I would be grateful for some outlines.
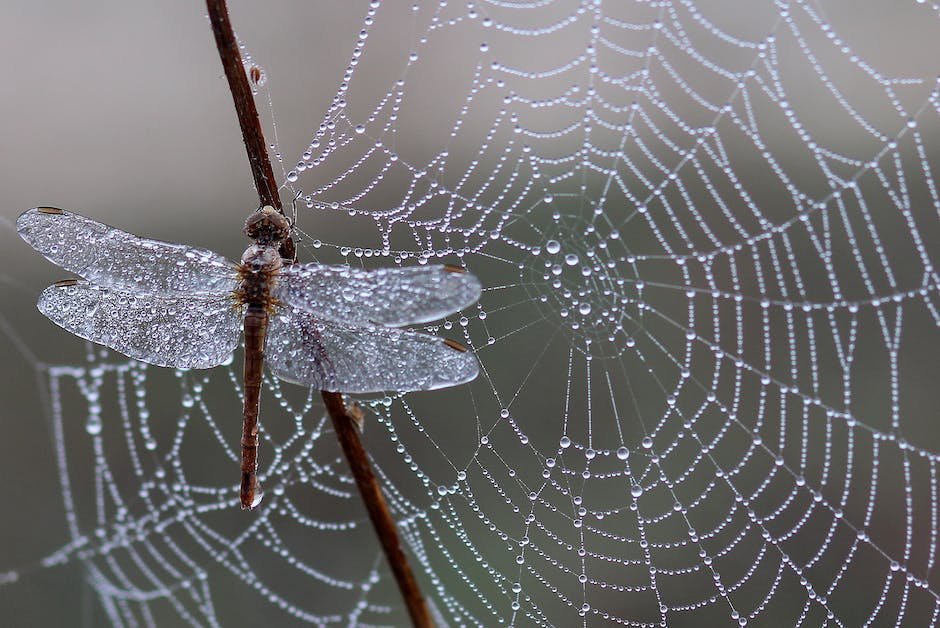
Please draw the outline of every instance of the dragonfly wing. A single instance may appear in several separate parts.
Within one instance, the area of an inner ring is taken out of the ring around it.
[[[58,283],[44,290],[38,302],[38,309],[53,322],[80,337],[109,347],[132,358],[159,366],[181,368],[210,368],[228,361],[238,342],[242,318],[229,297],[197,295],[187,297],[144,295],[109,289],[82,281],[75,280]]]
[[[282,302],[315,315],[319,319],[326,319],[352,326],[382,325],[395,326],[418,324],[436,320],[470,305],[479,299],[481,291],[480,283],[471,273],[455,272],[446,266],[424,266],[370,270],[357,269],[346,266],[306,264],[284,267],[279,274],[275,295]]]
[[[61,209],[40,207],[27,210],[17,220],[17,231],[24,240],[53,263],[101,286],[146,294],[216,293],[230,292],[238,286],[234,266],[224,258],[208,250],[143,238]]]
[[[438,389],[469,382],[478,375],[478,363],[473,354],[456,348],[438,336],[391,328],[371,327],[350,327],[316,319],[308,313],[290,308],[283,308],[272,316],[265,349],[267,363],[276,376],[287,381],[328,391],[352,393],[371,393],[385,391],[401,392]]]

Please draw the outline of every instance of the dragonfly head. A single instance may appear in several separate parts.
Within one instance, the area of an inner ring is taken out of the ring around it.
[[[281,242],[290,236],[290,223],[286,217],[269,204],[253,213],[247,218],[243,232],[249,238],[261,245],[270,245]]]

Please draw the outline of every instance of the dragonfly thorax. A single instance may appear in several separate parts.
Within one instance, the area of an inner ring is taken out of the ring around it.
[[[238,268],[240,283],[234,294],[239,302],[249,306],[253,304],[267,310],[274,304],[272,293],[273,284],[275,277],[282,267],[282,260],[276,247],[272,246],[264,246],[255,244],[248,247],[242,257],[241,263]]]
[[[267,246],[259,244],[253,244],[246,249],[241,259],[241,268],[242,272],[258,273],[276,271],[282,267],[282,260],[276,246]]]

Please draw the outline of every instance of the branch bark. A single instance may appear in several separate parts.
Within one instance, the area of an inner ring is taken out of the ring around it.
[[[213,32],[230,90],[233,98],[255,185],[262,206],[270,205],[283,212],[272,167],[269,159],[260,121],[237,42],[229,18],[225,0],[206,0]]]
[[[335,432],[346,457],[374,527],[403,597],[414,626],[422,628],[432,628],[433,624],[427,605],[402,548],[396,525],[359,437],[356,418],[346,406],[340,393],[322,391],[323,401],[333,423]],[[225,0],[207,0],[207,7],[214,36],[233,99],[261,206],[270,205],[284,213],[267,150],[262,128],[236,39],[229,18]],[[290,238],[281,249],[282,257],[292,262],[295,258],[294,241]]]
[[[345,453],[359,490],[404,599],[414,626],[424,628],[433,628],[428,608],[402,547],[395,522],[391,515],[380,486],[369,463],[368,457],[359,437],[356,421],[345,405],[340,393],[322,391],[322,396],[338,439]]]

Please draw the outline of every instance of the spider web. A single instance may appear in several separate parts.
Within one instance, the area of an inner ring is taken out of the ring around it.
[[[935,625],[940,613],[937,572],[939,442],[934,424],[938,277],[934,264],[940,201],[935,183],[940,105],[934,67],[906,74],[916,63],[900,39],[850,19],[862,8],[846,2],[493,1],[370,5],[332,105],[300,154],[282,162],[286,190],[299,195],[301,258],[366,266],[458,261],[480,277],[486,289],[479,305],[427,329],[466,342],[483,365],[477,382],[453,390],[359,399],[367,415],[364,436],[426,592],[441,625]],[[237,364],[207,372],[164,372],[90,349],[85,365],[43,367],[70,541],[45,563],[80,561],[112,624],[240,624],[238,609],[261,605],[283,618],[318,624],[403,624],[400,602],[315,395],[267,379],[260,477],[268,492],[258,512],[235,517],[237,434],[220,426],[240,396]],[[932,37],[909,45],[936,59],[937,5],[899,1],[905,20],[928,20]],[[334,217],[361,229],[354,243],[303,235]],[[896,71],[883,48],[902,48]]]

